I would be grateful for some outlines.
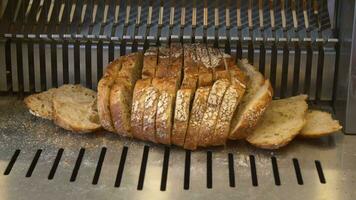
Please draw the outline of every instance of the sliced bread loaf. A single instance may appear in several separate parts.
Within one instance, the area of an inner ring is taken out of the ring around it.
[[[342,129],[342,126],[340,125],[338,120],[334,120],[331,115],[331,114],[326,112],[315,110],[308,110],[307,114],[306,115],[306,123],[298,136],[300,136],[306,138],[316,138],[331,134]]]
[[[256,127],[254,131],[246,138],[248,142],[255,146],[262,148],[269,149],[277,149],[286,145],[296,136],[297,136],[302,129],[305,124],[305,117],[308,106],[306,102],[307,96],[305,95],[300,95],[300,96],[277,100],[272,101],[270,105],[267,109],[263,117],[260,122]]]
[[[95,91],[85,88],[79,85],[64,85],[59,88],[54,92],[53,99],[53,119],[56,124],[61,127],[67,130],[80,133],[86,133],[95,131],[101,128],[99,117],[97,109],[97,96]]]
[[[25,104],[29,110],[30,113],[38,117],[39,117],[51,120],[53,119],[53,105],[52,101],[54,92],[58,89],[54,88],[53,88],[41,93],[31,95],[25,98],[24,101]]]
[[[217,120],[220,107],[225,93],[230,84],[229,80],[225,79],[222,79],[215,82],[209,94],[209,96],[207,102],[207,107],[205,111],[200,125],[199,132],[199,137],[198,146],[202,146],[205,147],[211,145],[214,141],[214,132]]]

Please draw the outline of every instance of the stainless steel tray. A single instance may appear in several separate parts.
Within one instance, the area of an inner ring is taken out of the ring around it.
[[[114,134],[104,132],[93,134],[73,134],[56,127],[52,122],[34,117],[24,108],[23,102],[16,97],[2,96],[0,100],[0,199],[187,199],[343,199],[355,199],[356,193],[354,187],[356,179],[356,137],[340,133],[320,139],[310,140],[297,139],[286,147],[276,151],[268,151],[257,149],[243,142],[230,142],[227,146],[190,152],[176,147],[167,147],[120,137]],[[56,169],[53,167],[60,148],[63,148],[63,153]],[[78,156],[82,151],[82,161]]]

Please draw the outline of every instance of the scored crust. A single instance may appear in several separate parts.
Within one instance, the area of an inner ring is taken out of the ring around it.
[[[54,92],[53,99],[53,119],[56,124],[64,129],[79,133],[84,133],[93,132],[97,130],[101,129],[98,113],[96,105],[97,96],[95,91],[83,87],[79,85],[63,85]]]
[[[305,124],[305,117],[308,106],[305,100],[306,100],[307,96],[305,95],[300,95],[298,96],[284,99],[276,100],[272,101],[270,105],[267,109],[264,116],[254,130],[246,139],[250,143],[255,146],[266,149],[277,149],[286,145],[296,136],[297,136]]]
[[[132,135],[136,138],[140,139],[144,139],[144,137],[142,137],[143,119],[143,114],[145,95],[145,91],[151,84],[152,79],[148,78],[149,79],[141,79],[137,81],[134,89],[132,101],[131,114],[131,127]]]
[[[199,137],[199,131],[203,116],[207,107],[207,102],[211,88],[211,86],[209,87],[201,87],[196,90],[192,108],[190,115],[188,127],[185,140],[184,147],[186,149],[194,150],[197,148]]]
[[[205,111],[200,125],[198,146],[202,146],[205,147],[211,145],[214,140],[213,138],[214,136],[214,132],[220,106],[227,88],[228,88],[230,84],[229,81],[230,80],[222,79],[215,82],[209,94],[209,96],[207,102],[207,107]]]
[[[172,135],[172,144],[174,144],[178,146],[183,146],[189,121],[190,108],[192,99],[194,94],[194,90],[192,89],[181,89],[177,91],[177,95],[175,105],[174,121]]]
[[[156,120],[156,142],[164,144],[171,144],[171,134],[173,123],[174,106],[177,88],[177,79],[173,77],[171,78],[157,78],[153,80],[153,84],[160,92],[160,94],[157,105]]]
[[[144,102],[143,121],[143,130],[142,134],[145,139],[152,142],[156,142],[155,135],[156,130],[155,127],[155,120],[157,109],[158,99],[160,94],[158,89],[152,86],[151,86],[146,89],[146,98]]]
[[[229,134],[230,129],[230,125],[233,115],[241,100],[245,92],[245,88],[242,84],[238,83],[232,83],[228,88],[226,91],[220,107],[218,116],[214,132],[214,136],[213,136],[211,144],[215,146],[219,145],[223,145],[225,144]]]
[[[309,110],[306,115],[306,123],[298,136],[300,136],[304,138],[316,138],[328,135],[342,129],[342,126],[340,125],[338,120],[334,120],[331,115],[331,114],[326,112],[315,110]]]

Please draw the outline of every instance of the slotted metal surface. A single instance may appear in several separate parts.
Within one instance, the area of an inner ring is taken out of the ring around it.
[[[333,136],[312,140],[305,140],[297,139],[286,147],[275,151],[266,151],[257,149],[243,142],[231,142],[225,147],[200,150],[191,152],[175,147],[167,147],[123,138],[113,134],[103,132],[94,134],[79,135],[64,131],[54,125],[49,121],[40,119],[30,115],[24,107],[23,103],[14,97],[0,97],[0,104],[0,171],[0,193],[2,199],[111,199],[115,198],[124,199],[224,199],[232,198],[255,199],[353,199],[356,194],[353,188],[356,178],[355,168],[356,156],[354,149],[356,138],[339,133]]]

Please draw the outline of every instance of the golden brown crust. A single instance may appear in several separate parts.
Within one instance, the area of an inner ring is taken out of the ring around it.
[[[156,142],[155,135],[156,131],[155,126],[155,120],[157,109],[158,99],[160,94],[158,90],[158,89],[153,86],[151,86],[147,88],[146,93],[146,98],[144,102],[143,124],[143,137],[147,140],[152,142]]]
[[[241,117],[240,123],[238,123],[236,127],[232,129],[232,132],[230,132],[229,139],[235,140],[238,139],[242,139],[246,138],[247,135],[253,131],[269,104],[272,100],[273,93],[273,89],[268,79],[267,81],[266,79],[265,84],[268,84],[268,88],[267,92],[266,92],[257,99],[255,99],[255,104],[249,109],[245,112],[243,114]]]
[[[199,137],[199,133],[200,125],[206,109],[207,107],[207,102],[209,94],[211,87],[201,87],[196,90],[189,121],[184,147],[186,149],[194,150],[197,148]]]
[[[236,84],[232,83],[226,91],[220,107],[213,138],[211,144],[215,146],[219,145],[223,145],[225,144],[229,134],[231,120],[235,111],[241,100],[243,96],[245,91],[245,87],[243,87],[239,84]]]
[[[153,81],[153,85],[160,91],[160,95],[158,100],[156,116],[156,142],[164,144],[171,144],[171,132],[173,124],[174,105],[177,87],[177,78],[155,78]]]
[[[151,85],[151,79],[142,79],[137,81],[134,89],[132,101],[131,114],[131,127],[132,135],[136,138],[141,139],[145,139],[142,135],[143,113],[145,95],[145,89]]]
[[[226,90],[230,84],[229,80],[223,79],[215,82],[209,94],[209,96],[207,102],[207,107],[205,111],[200,125],[199,136],[198,146],[200,146],[204,147],[212,145],[214,141],[213,136],[214,138],[214,132],[220,107]]]
[[[172,138],[171,136],[172,144],[179,146],[183,146],[189,121],[190,107],[191,101],[195,92],[191,89],[181,89],[177,91],[177,95],[175,103],[174,123],[173,125]]]
[[[142,79],[150,78],[154,78],[156,73],[156,67],[158,63],[158,48],[154,47],[150,47],[145,53],[144,56],[142,74]]]

